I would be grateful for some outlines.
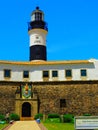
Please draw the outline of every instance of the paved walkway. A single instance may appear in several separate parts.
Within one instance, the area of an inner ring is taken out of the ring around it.
[[[41,130],[37,123],[35,122],[37,121],[18,121],[14,123],[8,130]]]

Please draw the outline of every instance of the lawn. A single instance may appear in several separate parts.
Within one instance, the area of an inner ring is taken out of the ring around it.
[[[1,130],[9,124],[0,124],[0,130]]]
[[[45,127],[49,130],[74,130],[74,124],[68,123],[43,123]],[[6,126],[9,124],[0,124],[0,130],[1,130]]]
[[[44,126],[49,130],[74,130],[74,124],[68,123],[44,123]]]

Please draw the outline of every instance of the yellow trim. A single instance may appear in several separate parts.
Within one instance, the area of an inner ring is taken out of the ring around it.
[[[19,61],[15,62],[17,61],[0,61],[0,64],[4,64],[15,65],[29,65],[33,66],[37,65],[35,66],[48,65],[61,65],[74,64],[91,64],[94,62],[90,62],[87,60],[70,60],[68,61],[24,61],[26,62]]]
[[[58,81],[58,77],[52,77],[53,82],[54,81]]]
[[[81,79],[82,80],[87,80],[87,77],[86,76],[82,76]]]
[[[36,31],[39,32],[40,31],[42,33],[47,34],[47,30],[38,28],[36,29],[32,29],[29,31],[28,32],[29,35]]]
[[[27,78],[23,78],[23,81],[29,81],[31,79]]]

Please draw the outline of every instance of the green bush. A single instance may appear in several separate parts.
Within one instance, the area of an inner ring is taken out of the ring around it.
[[[2,114],[0,114],[0,121],[4,121],[5,120],[5,116]]]
[[[10,120],[14,120],[15,121],[20,120],[20,118],[18,114],[13,113],[11,114],[10,115]]]
[[[48,118],[60,118],[60,115],[58,114],[53,113],[55,114],[48,114]]]
[[[45,120],[45,123],[60,123],[60,121],[61,123],[60,118],[49,118]]]
[[[64,122],[71,123],[73,122],[73,118],[74,116],[70,114],[64,114],[63,117]]]
[[[35,115],[34,118],[34,119],[38,119],[38,118],[42,119],[43,118],[43,114],[41,113],[39,113]]]
[[[82,116],[90,116],[92,115],[87,113]]]

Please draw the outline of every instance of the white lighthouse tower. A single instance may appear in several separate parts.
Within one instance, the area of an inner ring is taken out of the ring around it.
[[[30,61],[35,60],[45,60],[46,62],[47,58],[46,45],[46,36],[48,31],[47,24],[44,20],[44,15],[43,11],[40,10],[39,7],[36,7],[36,10],[33,11],[31,15],[31,20],[30,23],[29,21],[28,32],[30,36]]]

